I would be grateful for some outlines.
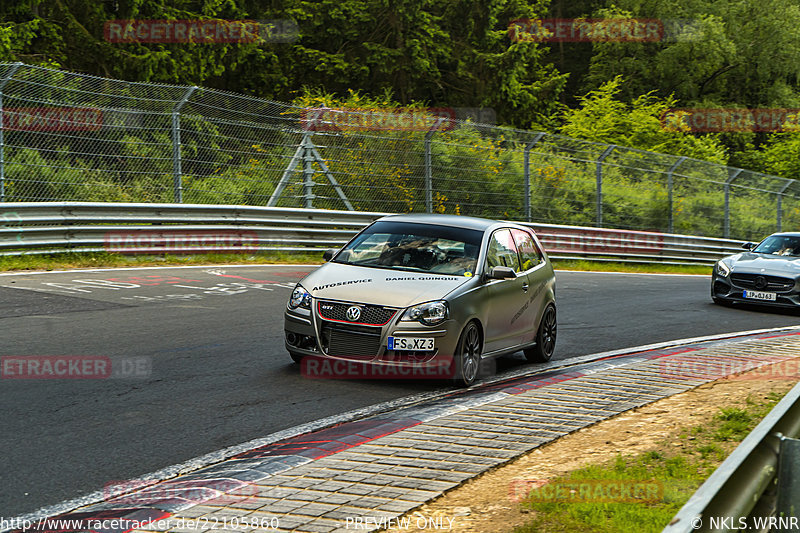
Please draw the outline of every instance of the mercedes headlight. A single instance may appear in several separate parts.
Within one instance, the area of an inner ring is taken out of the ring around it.
[[[436,301],[428,302],[408,308],[400,320],[406,321],[418,321],[424,325],[433,326],[437,325],[445,321],[449,316],[447,301]]]
[[[299,307],[310,309],[311,295],[302,286],[298,284],[295,288],[289,300],[288,305],[290,309],[295,309]]]
[[[716,264],[715,270],[716,268],[716,272],[719,276],[726,277],[730,274],[731,270],[731,268],[725,263],[721,260]]]

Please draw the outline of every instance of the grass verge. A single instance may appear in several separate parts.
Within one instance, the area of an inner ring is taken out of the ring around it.
[[[615,532],[640,532],[661,531],[689,498],[781,398],[781,394],[771,393],[767,399],[754,400],[748,396],[745,407],[721,408],[709,425],[696,426],[684,431],[674,439],[646,452],[635,455],[618,455],[612,460],[573,471],[561,478],[549,481],[549,485],[565,488],[560,492],[535,488],[521,505],[532,514],[532,519],[525,525],[515,529],[513,533],[554,532],[570,531]],[[603,487],[627,487],[632,490],[641,485],[662,487],[659,495],[651,501],[626,503],[603,500]],[[570,493],[569,487],[588,487],[581,498],[577,491]]]
[[[582,260],[553,260],[554,268],[564,270],[589,271],[622,272],[635,273],[660,273],[683,274],[692,274],[711,275],[712,266],[705,265],[675,265],[628,263],[604,262],[597,262]]]
[[[223,264],[257,264],[274,263],[317,264],[322,263],[322,253],[291,253],[274,251],[257,254],[203,254],[182,256],[169,254],[159,255],[124,255],[104,252],[53,254],[35,254],[20,256],[0,256],[0,271],[21,271],[64,270],[86,268],[114,268],[156,266],[173,266]],[[702,266],[612,263],[570,260],[561,261],[557,260],[553,262],[555,268],[565,270],[647,273],[699,274],[710,275],[710,267]]]

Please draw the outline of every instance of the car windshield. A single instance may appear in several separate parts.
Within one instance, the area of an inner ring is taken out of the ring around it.
[[[431,224],[383,221],[375,223],[349,243],[335,258],[333,262],[371,267],[411,271],[420,271],[441,274],[470,275],[474,273],[483,232],[474,230]]]
[[[769,236],[752,251],[757,253],[787,256],[800,257],[800,236]]]

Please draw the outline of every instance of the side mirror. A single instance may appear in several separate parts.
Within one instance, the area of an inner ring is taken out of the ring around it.
[[[516,274],[512,268],[504,266],[495,266],[490,269],[486,276],[489,279],[503,280],[504,279],[512,279],[517,277]]]
[[[748,250],[752,250],[756,245],[755,243],[751,242],[747,242],[742,245],[742,247],[743,249]]]
[[[337,249],[327,249],[323,254],[323,260],[327,262],[331,260],[338,251]]]

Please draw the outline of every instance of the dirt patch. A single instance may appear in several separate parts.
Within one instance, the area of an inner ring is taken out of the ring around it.
[[[787,380],[741,379],[722,379],[627,412],[578,431],[534,450],[506,465],[488,472],[451,491],[409,515],[411,529],[393,529],[389,531],[430,531],[430,523],[441,523],[446,527],[452,523],[450,531],[474,533],[495,533],[508,531],[527,522],[530,516],[517,503],[526,480],[548,480],[585,466],[605,462],[620,454],[633,455],[652,450],[686,445],[677,437],[683,432],[693,427],[706,425],[722,407],[745,406],[748,396],[755,400],[768,398],[769,393],[785,394],[795,383]],[[416,527],[417,523],[428,528]]]

